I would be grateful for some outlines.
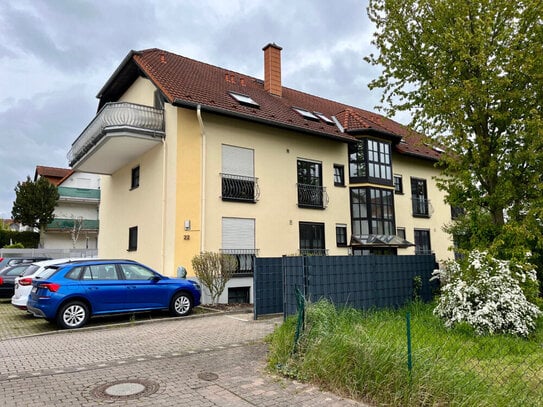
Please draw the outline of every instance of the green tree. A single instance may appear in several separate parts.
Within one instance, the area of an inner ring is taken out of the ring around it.
[[[543,107],[543,51],[543,2],[535,0],[513,2],[509,0],[369,0],[368,13],[376,28],[373,42],[379,54],[367,56],[366,61],[384,68],[379,76],[370,83],[370,88],[383,88],[382,103],[386,112],[393,115],[398,111],[409,111],[413,113],[412,127],[430,137],[426,142],[445,148],[440,165],[442,176],[438,180],[439,186],[446,192],[448,204],[463,208],[463,214],[449,228],[465,249],[490,248],[502,258],[510,258],[526,251],[543,252]]]
[[[53,213],[59,197],[57,187],[49,182],[46,178],[40,178],[34,182],[28,176],[26,181],[17,183],[15,190],[16,194],[16,198],[13,204],[12,213],[12,217],[15,221],[27,226],[39,228],[42,232],[46,225],[53,221],[54,217]]]

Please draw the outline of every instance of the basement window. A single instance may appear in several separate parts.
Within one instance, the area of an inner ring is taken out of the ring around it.
[[[243,94],[232,92],[228,92],[230,96],[231,96],[237,101],[241,104],[246,106],[259,108],[260,107],[258,103],[251,98],[250,96]]]
[[[307,119],[315,121],[319,121],[319,118],[314,114],[309,111],[306,110],[301,108],[293,107],[293,111],[294,110],[302,116]]]

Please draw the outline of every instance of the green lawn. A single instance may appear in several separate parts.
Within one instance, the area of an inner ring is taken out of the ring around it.
[[[338,310],[327,301],[308,305],[306,325],[294,352],[296,317],[290,318],[270,336],[269,367],[283,374],[318,384],[324,388],[349,397],[364,400],[375,405],[404,406],[543,406],[543,325],[540,320],[537,331],[527,339],[501,335],[481,337],[465,326],[447,330],[439,319],[432,314],[432,305],[417,303],[396,311],[389,310],[364,312],[346,308]],[[412,369],[408,370],[406,315],[409,311],[411,321]]]

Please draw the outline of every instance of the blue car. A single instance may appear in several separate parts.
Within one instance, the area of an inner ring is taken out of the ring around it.
[[[27,305],[27,310],[34,315],[57,323],[60,328],[66,329],[81,328],[91,316],[122,313],[130,313],[154,310],[168,310],[174,316],[184,316],[190,314],[193,308],[200,304],[201,289],[198,283],[192,280],[169,278],[139,263],[128,260],[88,260],[51,266],[35,277]]]

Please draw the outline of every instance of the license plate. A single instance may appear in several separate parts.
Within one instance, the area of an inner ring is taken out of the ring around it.
[[[32,293],[36,293],[37,292],[37,288],[38,287],[34,286],[31,291]]]

